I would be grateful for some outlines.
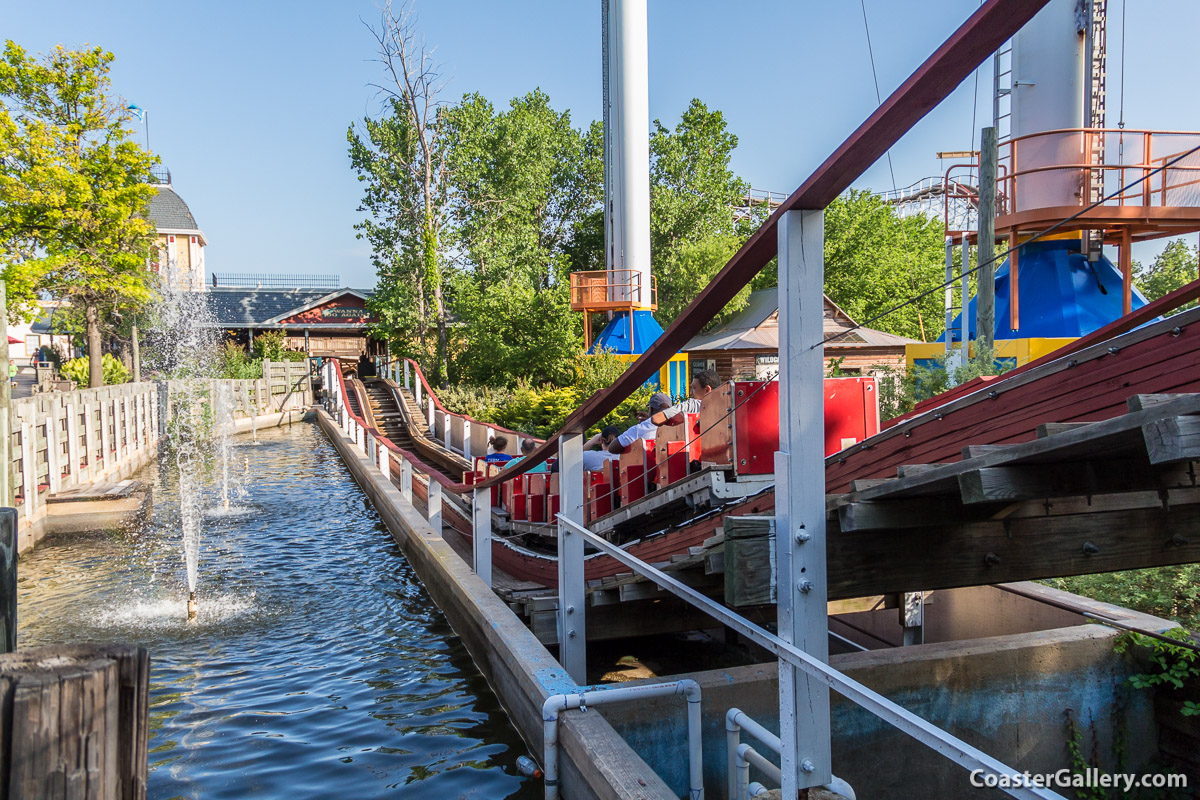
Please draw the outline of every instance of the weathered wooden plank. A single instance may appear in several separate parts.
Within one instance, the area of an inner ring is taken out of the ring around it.
[[[1049,422],[1038,425],[1036,431],[1037,438],[1044,438],[1064,432],[1077,429],[1092,424],[1089,422]]]
[[[1156,420],[1148,423],[1142,428],[1147,454],[1152,464],[1163,464],[1200,459],[1200,417],[1192,416],[1179,416]]]
[[[895,479],[889,478],[872,478],[868,479],[854,480],[850,482],[850,492],[856,492],[886,484]]]
[[[923,473],[935,468],[946,466],[942,463],[935,463],[933,464],[913,464],[901,465],[897,467],[897,478],[903,478],[912,477]]]
[[[1159,405],[1177,400],[1186,395],[1180,394],[1136,394],[1129,397],[1126,402],[1127,407],[1130,412],[1145,410],[1153,407]]]
[[[831,532],[828,541],[829,596],[833,599],[883,593],[939,589],[1200,562],[1200,505],[1172,506],[1169,514],[1160,507],[986,521],[922,529],[892,529],[851,533]]]
[[[985,444],[981,445],[968,445],[962,448],[962,458],[965,460],[977,458],[994,453],[1001,452],[1008,448],[1014,447],[1016,445],[990,444]]]
[[[1187,468],[1150,469],[1141,460],[1124,459],[1100,462],[1074,462],[1051,464],[1027,464],[976,469],[959,473],[959,484],[963,504],[989,503],[1084,495],[1116,494],[1146,490],[1187,487],[1195,485],[1192,472]]]
[[[840,531],[847,532],[886,529],[915,528],[952,524],[980,517],[980,512],[962,508],[957,498],[926,498],[922,497],[885,501],[852,502],[840,506],[837,510]]]

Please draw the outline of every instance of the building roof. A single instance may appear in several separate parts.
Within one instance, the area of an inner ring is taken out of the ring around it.
[[[199,227],[186,202],[168,185],[159,185],[155,194],[150,201],[148,216],[155,223],[157,230],[175,232],[200,233]]]
[[[752,292],[744,309],[723,324],[690,340],[683,349],[687,351],[720,350],[754,350],[778,348],[778,294],[775,287]],[[854,320],[826,296],[824,300],[824,331],[828,349],[884,347],[902,348],[906,344],[916,340],[864,327],[851,330],[855,324]],[[844,335],[832,340],[840,331],[846,331]]]
[[[213,287],[206,290],[208,305],[217,326],[230,328],[279,326],[278,321],[316,306],[325,301],[350,293],[366,298],[372,291],[344,288],[332,292],[327,289],[297,288],[289,289],[270,289],[219,287]],[[338,327],[355,326],[352,322]]]

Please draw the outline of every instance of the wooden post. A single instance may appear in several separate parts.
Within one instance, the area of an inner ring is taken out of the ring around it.
[[[996,127],[984,127],[981,134],[980,179],[978,214],[979,218],[979,232],[977,246],[977,262],[979,266],[977,284],[976,339],[982,351],[994,350],[995,309],[995,265],[992,260],[995,254],[995,206],[998,153],[998,136]]]
[[[402,457],[401,460],[401,494],[408,503],[412,504],[412,468],[410,462]]]
[[[0,653],[9,653],[16,649],[17,643],[17,574],[18,552],[18,530],[17,511],[12,508],[0,508],[0,627]]]
[[[48,412],[45,419],[47,463],[47,481],[49,494],[54,495],[60,490],[61,470],[60,462],[58,401],[50,402]]]
[[[77,406],[73,403],[68,403],[66,407],[67,421],[67,456],[69,467],[70,485],[80,485],[80,463]]]
[[[84,433],[85,455],[88,467],[88,481],[92,482],[97,479],[96,462],[97,445],[95,435],[95,409],[91,403],[84,403]]]
[[[22,455],[21,462],[21,470],[22,492],[24,504],[24,515],[26,519],[31,520],[36,502],[37,484],[33,425],[27,422],[22,422],[20,427]]]
[[[1017,231],[1013,229],[1010,236],[1008,246],[1012,249],[1009,257],[1010,265],[1009,273],[1010,301],[1010,317],[1009,324],[1011,330],[1015,331],[1019,329],[1019,238]]]
[[[102,472],[94,472],[89,477],[93,480],[97,479],[100,475],[109,472],[112,466],[111,430],[109,425],[111,400],[100,398],[100,440],[103,463]]]
[[[139,343],[139,329],[135,322],[131,328],[131,342],[133,373],[133,382],[136,384],[141,382],[140,346]]]
[[[146,649],[122,644],[79,644],[30,648],[0,656],[0,706],[10,711],[0,718],[0,786],[7,790],[4,796],[63,800],[79,797],[100,800],[144,800],[146,795],[149,689],[149,657]]]
[[[778,226],[779,366],[779,449],[775,454],[775,494],[778,636],[823,662],[828,662],[828,633],[823,420],[823,211],[784,212]],[[830,707],[828,687],[790,664],[779,662],[779,684],[782,796],[796,798],[800,789],[827,784],[831,779]]]

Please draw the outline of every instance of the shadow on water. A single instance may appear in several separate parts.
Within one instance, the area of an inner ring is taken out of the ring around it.
[[[158,798],[330,797],[533,798],[541,796],[541,783],[519,777],[514,762],[527,751],[473,661],[330,446],[314,425],[260,431],[246,477],[248,495],[236,513],[207,516],[200,546],[198,619],[186,621],[186,577],[181,557],[177,485],[168,468],[149,468],[141,477],[154,483],[155,508],[146,529],[134,533],[48,538],[21,561],[19,583],[20,642],[22,646],[84,640],[124,640],[147,646],[152,657],[149,797]],[[205,508],[219,508],[219,489],[210,484],[203,499]]]

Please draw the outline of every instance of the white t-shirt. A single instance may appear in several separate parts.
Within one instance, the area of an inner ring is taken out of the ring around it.
[[[628,447],[634,443],[637,439],[653,439],[656,437],[657,427],[650,418],[632,426],[618,436],[618,441],[622,447]]]
[[[582,462],[584,471],[597,471],[601,470],[606,462],[619,459],[619,455],[605,451],[591,450],[585,450],[582,455]]]

